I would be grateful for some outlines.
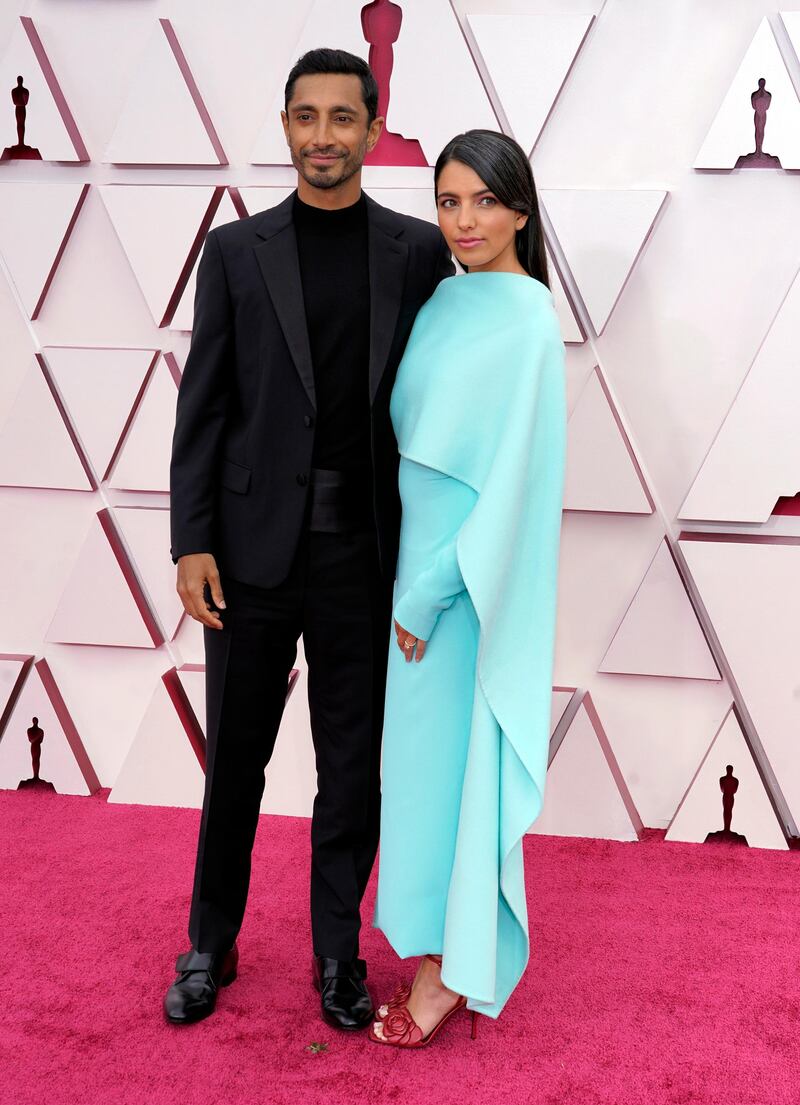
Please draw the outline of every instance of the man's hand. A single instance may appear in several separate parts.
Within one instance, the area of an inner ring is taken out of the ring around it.
[[[178,561],[177,590],[186,612],[194,619],[211,628],[223,630],[222,621],[218,612],[207,605],[204,594],[205,583],[208,583],[213,603],[221,609],[226,609],[215,559],[211,553],[200,553],[181,556]]]
[[[416,662],[422,661],[426,648],[426,641],[417,638],[407,631],[394,618],[394,624],[398,646],[404,654],[406,661],[411,662],[416,651]]]

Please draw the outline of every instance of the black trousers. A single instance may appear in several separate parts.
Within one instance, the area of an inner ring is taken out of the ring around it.
[[[375,531],[333,533],[305,531],[288,578],[281,586],[267,590],[223,577],[223,631],[206,629],[207,772],[189,928],[192,945],[200,951],[223,951],[232,946],[242,923],[250,881],[251,855],[265,781],[263,772],[272,755],[299,636],[302,632],[308,669],[308,693],[318,784],[312,819],[311,914],[314,953],[342,960],[354,959],[359,953],[360,905],[377,851],[380,813],[380,754],[386,666],[391,618],[391,587],[380,577]]]

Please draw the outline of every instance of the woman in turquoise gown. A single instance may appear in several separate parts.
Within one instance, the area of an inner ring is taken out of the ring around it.
[[[547,265],[534,182],[525,153],[511,138],[494,132],[473,130],[450,141],[434,168],[438,220],[451,248],[468,273],[442,281],[415,321],[393,390],[391,413],[401,455],[399,479],[403,511],[385,711],[380,865],[375,922],[400,957],[424,956],[412,986],[405,982],[379,1010],[369,1038],[385,1046],[418,1047],[430,1042],[446,1019],[463,1008],[497,1018],[525,969],[529,953],[522,838],[541,810],[548,753],[557,569],[565,450],[564,349],[548,283]]]

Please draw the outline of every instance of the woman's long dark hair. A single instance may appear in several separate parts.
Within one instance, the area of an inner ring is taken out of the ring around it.
[[[501,133],[482,129],[475,129],[456,136],[446,145],[436,162],[434,174],[435,190],[438,194],[438,180],[443,169],[450,161],[457,161],[471,168],[504,206],[528,215],[528,222],[516,235],[516,250],[519,261],[526,271],[549,288],[548,266],[537,195],[531,166],[523,150],[515,140]]]

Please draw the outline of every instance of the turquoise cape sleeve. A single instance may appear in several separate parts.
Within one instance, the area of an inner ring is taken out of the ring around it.
[[[500,745],[495,779],[476,769],[462,796],[462,819],[470,819],[470,803],[477,803],[473,821],[479,824],[485,804],[499,795],[497,851],[500,904],[497,923],[517,949],[515,973],[521,974],[529,953],[521,839],[541,811],[548,759],[558,562],[566,439],[564,348],[550,290],[533,278],[507,273],[473,273],[443,281],[417,316],[393,389],[391,413],[401,455],[468,484],[478,493],[474,506],[458,533],[455,550],[458,568],[480,623],[476,685],[497,723]],[[476,907],[470,856],[457,853],[451,882],[448,912],[464,917]],[[487,1009],[516,983],[514,978],[481,979],[472,992],[485,992]]]
[[[464,589],[464,582],[458,562],[457,542],[454,538],[442,548],[429,568],[420,574],[409,589],[399,598],[394,610],[394,616],[400,626],[422,641],[428,641],[431,637],[440,614],[449,608]]]

